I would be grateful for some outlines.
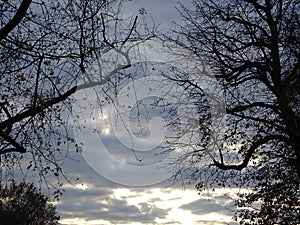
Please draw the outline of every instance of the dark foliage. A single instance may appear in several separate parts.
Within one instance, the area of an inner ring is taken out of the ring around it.
[[[50,199],[46,196],[40,193],[32,183],[27,183],[29,184],[23,182],[19,184],[12,182],[10,185],[0,190],[0,225],[5,225],[57,225],[60,217],[57,215],[55,206],[50,203]]]

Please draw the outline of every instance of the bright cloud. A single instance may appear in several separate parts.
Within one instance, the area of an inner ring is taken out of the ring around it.
[[[98,188],[92,185],[82,184],[73,186],[69,186],[67,201],[62,200],[59,207],[62,209],[62,217],[61,224],[78,225],[86,225],[91,224],[96,225],[101,224],[170,224],[219,224],[230,223],[232,215],[224,206],[229,204],[230,199],[222,197],[229,190],[218,190],[212,194],[199,196],[195,190],[184,190],[176,188],[144,187],[146,188],[125,188],[115,187],[108,190],[110,187],[104,187]],[[71,200],[73,196],[76,202]]]

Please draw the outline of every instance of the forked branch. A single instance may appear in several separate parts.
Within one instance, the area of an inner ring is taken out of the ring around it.
[[[240,171],[247,166],[255,151],[258,148],[262,145],[267,143],[272,140],[278,140],[286,143],[289,144],[290,142],[288,138],[284,136],[280,135],[268,135],[254,142],[248,150],[246,154],[242,163],[241,164],[231,165],[226,165],[225,163],[219,162],[213,158],[212,159],[214,163],[214,165],[220,169],[225,170],[236,170]]]

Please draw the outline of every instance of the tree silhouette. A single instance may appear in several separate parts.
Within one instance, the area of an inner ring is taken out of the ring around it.
[[[73,95],[78,91],[104,85],[116,72],[132,65],[128,54],[132,46],[153,36],[154,31],[149,26],[147,30],[138,29],[142,26],[137,17],[125,19],[119,18],[123,0],[88,0],[80,1],[76,0],[55,2],[22,0],[24,1],[3,1],[0,5],[0,49],[1,53],[0,64],[0,82],[1,86],[0,103],[0,146],[1,164],[4,179],[5,175],[4,167],[9,169],[17,165],[21,165],[38,172],[41,180],[47,180],[49,172],[57,177],[61,172],[60,161],[64,159],[69,146],[80,149],[74,142],[74,138],[70,133],[70,126],[68,120],[72,111]],[[101,60],[101,56],[111,52],[118,54],[119,61],[109,61]],[[96,72],[91,73],[90,66],[97,64]]]
[[[42,194],[34,187],[33,183],[25,183],[23,182],[19,184],[12,182],[10,185],[0,190],[0,224],[3,225],[54,225],[58,224],[59,217],[56,213],[56,207],[49,203],[50,199]]]
[[[185,22],[174,33],[180,37],[173,41],[180,45],[202,60],[207,67],[203,71],[215,77],[223,88],[222,94],[225,102],[226,112],[221,122],[218,130],[210,130],[204,134],[203,129],[208,128],[211,120],[209,109],[199,111],[199,138],[189,143],[181,143],[190,146],[190,150],[174,162],[176,168],[175,179],[182,174],[189,175],[189,182],[196,182],[198,190],[208,187],[222,186],[228,184],[254,188],[253,192],[241,194],[237,204],[242,207],[241,218],[241,223],[248,224],[287,224],[292,221],[298,224],[299,202],[300,148],[300,74],[300,22],[299,17],[300,5],[298,1],[292,0],[278,0],[210,1],[194,0],[192,10],[183,5],[178,9]],[[178,73],[170,79],[189,89],[192,97],[203,95],[203,91],[195,78],[182,73]],[[258,208],[253,207],[258,201],[263,201]],[[200,102],[199,108],[205,109],[206,104]],[[205,162],[201,169],[197,166],[200,162]]]

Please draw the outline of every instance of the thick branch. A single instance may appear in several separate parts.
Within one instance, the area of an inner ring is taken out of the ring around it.
[[[213,160],[214,164],[220,169],[225,170],[238,170],[240,171],[247,166],[250,160],[256,149],[262,145],[267,143],[272,140],[279,140],[285,142],[289,144],[290,142],[287,137],[286,137],[279,135],[271,135],[264,137],[253,143],[246,154],[244,159],[242,163],[241,164],[233,165],[226,165],[217,161],[214,158]]]
[[[270,125],[273,127],[279,128],[278,129],[283,131],[286,132],[286,131],[285,127],[277,123],[276,122],[276,121],[269,120],[255,116],[249,116],[241,113],[237,113],[233,111],[232,111],[228,113],[234,116],[238,117],[242,119],[248,120],[255,121],[262,123],[266,125]]]
[[[227,108],[227,112],[230,113],[236,112],[240,112],[250,109],[254,107],[259,107],[271,109],[275,112],[278,113],[278,109],[275,105],[266,103],[264,102],[255,102],[245,105],[240,105],[230,109],[231,108]]]
[[[104,84],[110,79],[112,75],[121,70],[129,67],[131,65],[120,65],[113,70],[103,79],[101,81],[91,82],[83,84],[77,86],[77,85],[71,88],[63,94],[41,103],[37,106],[33,106],[30,108],[20,113],[15,115],[0,123],[0,130],[2,130],[8,127],[12,126],[12,124],[19,122],[24,119],[31,116],[34,116],[40,113],[46,109],[58,103],[62,102],[68,98],[70,96],[80,90],[86,89],[94,87],[103,85]]]
[[[10,152],[17,152],[24,153],[26,152],[25,148],[18,143],[7,134],[1,130],[0,131],[0,137],[4,139],[7,142],[15,148],[13,148],[5,149],[0,151],[0,155],[3,154]]]
[[[18,25],[26,14],[26,12],[30,5],[32,1],[33,0],[23,0],[20,6],[15,15],[0,31],[0,40],[4,39],[9,33],[10,32]]]

